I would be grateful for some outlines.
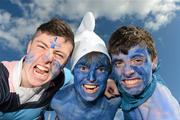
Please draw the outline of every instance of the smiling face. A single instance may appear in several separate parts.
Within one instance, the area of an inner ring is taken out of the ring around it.
[[[153,63],[154,61],[152,63],[151,57],[146,47],[141,47],[137,45],[138,46],[132,47],[130,50],[129,49],[127,54],[120,53],[119,55],[112,54],[112,64],[113,65],[112,72],[116,80],[118,80],[118,83],[125,92],[131,95],[137,95],[141,93],[147,85],[151,82],[152,76]]]
[[[107,78],[108,80],[109,70],[110,66],[108,57],[105,55],[101,53],[100,53],[92,55],[90,58],[86,58],[88,54],[84,56],[78,61],[73,70],[74,78],[75,89],[85,101],[93,101],[97,99],[104,91],[106,86]],[[89,54],[91,54],[90,52]]]
[[[39,31],[34,38],[28,45],[27,54],[23,62],[22,75],[22,81],[21,86],[28,87],[38,87],[48,82],[58,75],[60,72],[62,68],[67,61],[67,60],[70,55],[73,48],[72,44],[68,41],[66,41],[64,37],[54,36],[44,32],[43,33]]]

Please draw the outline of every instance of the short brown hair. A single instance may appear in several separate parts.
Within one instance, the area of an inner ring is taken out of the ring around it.
[[[37,31],[38,33],[39,31],[44,33],[45,32],[52,35],[64,37],[66,41],[69,41],[72,45],[74,48],[74,35],[69,25],[60,19],[54,18],[52,19],[46,23],[41,24],[37,29],[35,34],[32,40],[33,40],[36,35]]]
[[[139,28],[131,25],[129,26],[125,26],[121,27],[114,32],[112,34],[109,40],[108,47],[108,52],[111,54],[119,54],[121,52],[125,54],[127,54],[129,49],[136,46],[137,45],[142,45],[147,47],[149,54],[150,52],[151,58],[151,59],[155,58],[157,54],[155,47],[154,42],[150,34],[145,30],[141,28]]]

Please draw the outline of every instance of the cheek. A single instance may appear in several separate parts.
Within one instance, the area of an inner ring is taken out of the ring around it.
[[[74,82],[79,84],[79,83],[85,79],[86,78],[86,74],[77,70],[74,70],[73,75],[74,73]]]
[[[53,61],[51,71],[52,76],[55,77],[61,72],[61,68],[62,68],[61,64],[57,61]]]
[[[113,68],[111,74],[111,78],[115,80],[120,80],[122,75],[122,71],[121,70],[117,68]]]
[[[106,73],[96,74],[97,78],[96,76],[96,79],[98,81],[102,83],[105,83],[107,80],[109,76],[108,72],[104,72]]]
[[[95,83],[99,84],[100,89],[99,89],[101,92],[105,90],[108,77],[109,77],[109,74],[107,73],[102,73],[104,74],[99,74],[97,75]]]
[[[148,81],[151,74],[152,73],[151,66],[142,66],[140,67],[134,67],[134,69],[136,72],[141,78],[142,79],[145,81]]]
[[[36,59],[35,55],[31,53],[28,53],[25,57],[25,61],[24,62],[28,64],[31,63],[33,63]]]
[[[136,66],[132,67],[135,72],[139,74],[137,75],[145,75],[146,72],[145,71],[144,67],[139,66]]]

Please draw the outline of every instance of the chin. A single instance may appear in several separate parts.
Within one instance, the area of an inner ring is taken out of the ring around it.
[[[140,86],[129,88],[125,88],[127,87],[123,86],[124,91],[130,95],[134,95],[133,96],[141,94],[144,89],[144,86],[142,85],[138,85]]]
[[[92,94],[86,93],[85,92],[85,96],[84,94],[82,97],[85,101],[92,102],[96,100],[97,98],[97,96],[93,96]]]
[[[89,98],[85,98],[84,97],[85,101],[92,102],[96,100],[95,98],[87,97]]]
[[[134,96],[138,95],[143,91],[136,90],[138,91],[132,91],[134,90],[130,91],[126,91],[127,93]]]
[[[40,87],[46,83],[37,82],[35,82],[30,84],[34,87]]]

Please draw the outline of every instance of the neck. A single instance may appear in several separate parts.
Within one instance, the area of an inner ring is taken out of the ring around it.
[[[20,86],[23,87],[27,88],[31,88],[33,87],[29,85],[28,83],[27,85],[26,78],[25,74],[26,76],[24,69],[22,67],[21,76],[21,81]]]

